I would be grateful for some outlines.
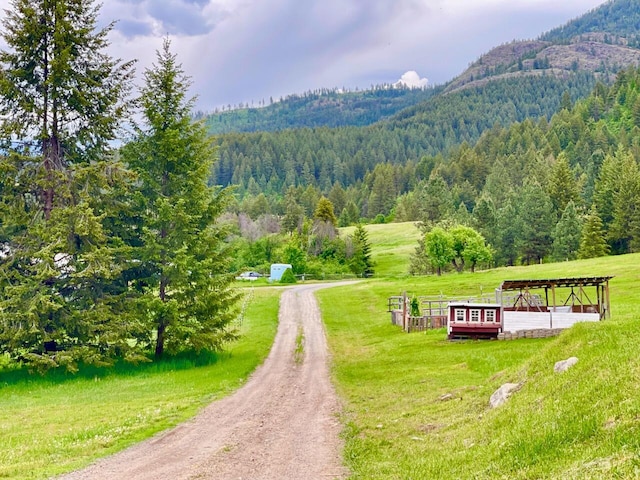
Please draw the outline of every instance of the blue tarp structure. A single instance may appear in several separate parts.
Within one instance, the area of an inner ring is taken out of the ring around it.
[[[269,281],[273,282],[274,281],[280,281],[283,274],[286,270],[292,268],[291,264],[273,264],[271,265]]]

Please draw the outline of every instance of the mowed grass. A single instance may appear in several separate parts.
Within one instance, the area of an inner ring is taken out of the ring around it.
[[[372,259],[374,263],[375,277],[396,277],[408,275],[410,255],[415,251],[420,234],[415,222],[405,222],[402,223],[364,225],[372,250]],[[344,239],[348,235],[352,235],[355,227],[340,228],[340,234]]]
[[[230,393],[242,385],[253,370],[266,358],[276,332],[280,289],[256,289],[250,296],[240,330],[243,336],[240,341],[229,346],[226,353],[179,358],[160,363],[106,370],[83,370],[79,376],[49,375],[44,377],[27,375],[23,372],[0,372],[0,479],[40,479],[79,468],[102,456],[115,452],[189,418],[212,400]]]
[[[334,379],[344,402],[345,460],[355,479],[640,479],[640,254],[564,263],[500,269],[477,273],[388,280],[371,279],[353,286],[318,291],[332,354]],[[418,295],[477,295],[481,288],[486,294],[506,279],[549,278],[616,275],[610,284],[613,319],[601,322],[578,325],[551,339],[504,341],[447,341],[445,329],[407,335],[390,323],[386,297],[405,291]],[[506,382],[524,383],[505,405],[490,410],[488,397]],[[580,358],[576,366],[561,375],[553,372],[554,363],[572,356]]]

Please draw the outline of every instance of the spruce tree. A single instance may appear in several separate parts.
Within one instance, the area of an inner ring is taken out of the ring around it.
[[[578,253],[578,258],[582,259],[593,258],[604,256],[609,253],[609,247],[606,241],[602,220],[595,204],[591,208],[585,219],[581,237],[580,246]]]
[[[575,206],[573,202],[569,202],[566,207],[562,215],[553,232],[553,259],[562,261],[567,260],[576,260],[580,246],[580,242],[582,231],[582,223],[577,213]]]
[[[1,34],[7,49],[0,52],[0,129],[4,141],[0,169],[3,174],[0,225],[3,254],[0,263],[0,352],[41,370],[63,366],[73,371],[79,362],[101,363],[117,356],[138,359],[129,339],[136,322],[124,305],[126,285],[120,275],[126,255],[121,240],[109,229],[123,209],[117,197],[127,191],[128,172],[111,159],[109,146],[126,112],[126,98],[130,85],[132,62],[122,63],[105,54],[110,25],[100,31],[96,29],[99,7],[89,0],[14,0],[5,18]]]
[[[140,309],[149,319],[146,340],[154,343],[155,355],[158,359],[167,351],[171,353],[188,350],[217,350],[227,341],[235,338],[229,324],[234,319],[237,295],[230,286],[233,277],[225,273],[231,253],[225,241],[228,232],[216,222],[229,200],[229,192],[206,186],[216,156],[204,125],[192,121],[193,100],[186,99],[190,82],[170,50],[170,42],[165,40],[161,51],[157,51],[157,63],[145,71],[145,83],[141,91],[141,101],[144,124],[133,141],[123,149],[123,156],[138,176],[139,191],[137,211],[141,212],[140,245],[135,251],[139,275],[132,281],[141,293],[138,303]]]
[[[368,235],[362,224],[358,224],[352,236],[353,249],[353,253],[349,263],[350,268],[352,272],[359,276],[368,277],[374,273],[373,264],[371,257],[371,246],[368,239]]]

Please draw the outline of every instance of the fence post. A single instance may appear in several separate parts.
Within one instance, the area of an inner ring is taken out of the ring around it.
[[[403,315],[403,328],[405,332],[408,331],[408,321],[407,296],[406,291],[402,294],[403,300],[402,298],[403,304],[402,309]]]

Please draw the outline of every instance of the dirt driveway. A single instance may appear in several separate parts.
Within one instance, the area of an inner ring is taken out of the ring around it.
[[[87,468],[59,478],[89,480],[119,479],[137,480],[148,479],[266,479],[270,480],[337,479],[347,478],[348,473],[341,460],[340,424],[337,417],[339,404],[329,378],[327,347],[319,310],[313,292],[318,289],[337,284],[318,284],[293,287],[284,291],[281,299],[278,330],[273,347],[266,361],[235,394],[211,404],[192,420],[115,455],[99,461]],[[295,348],[303,334],[303,351]]]

